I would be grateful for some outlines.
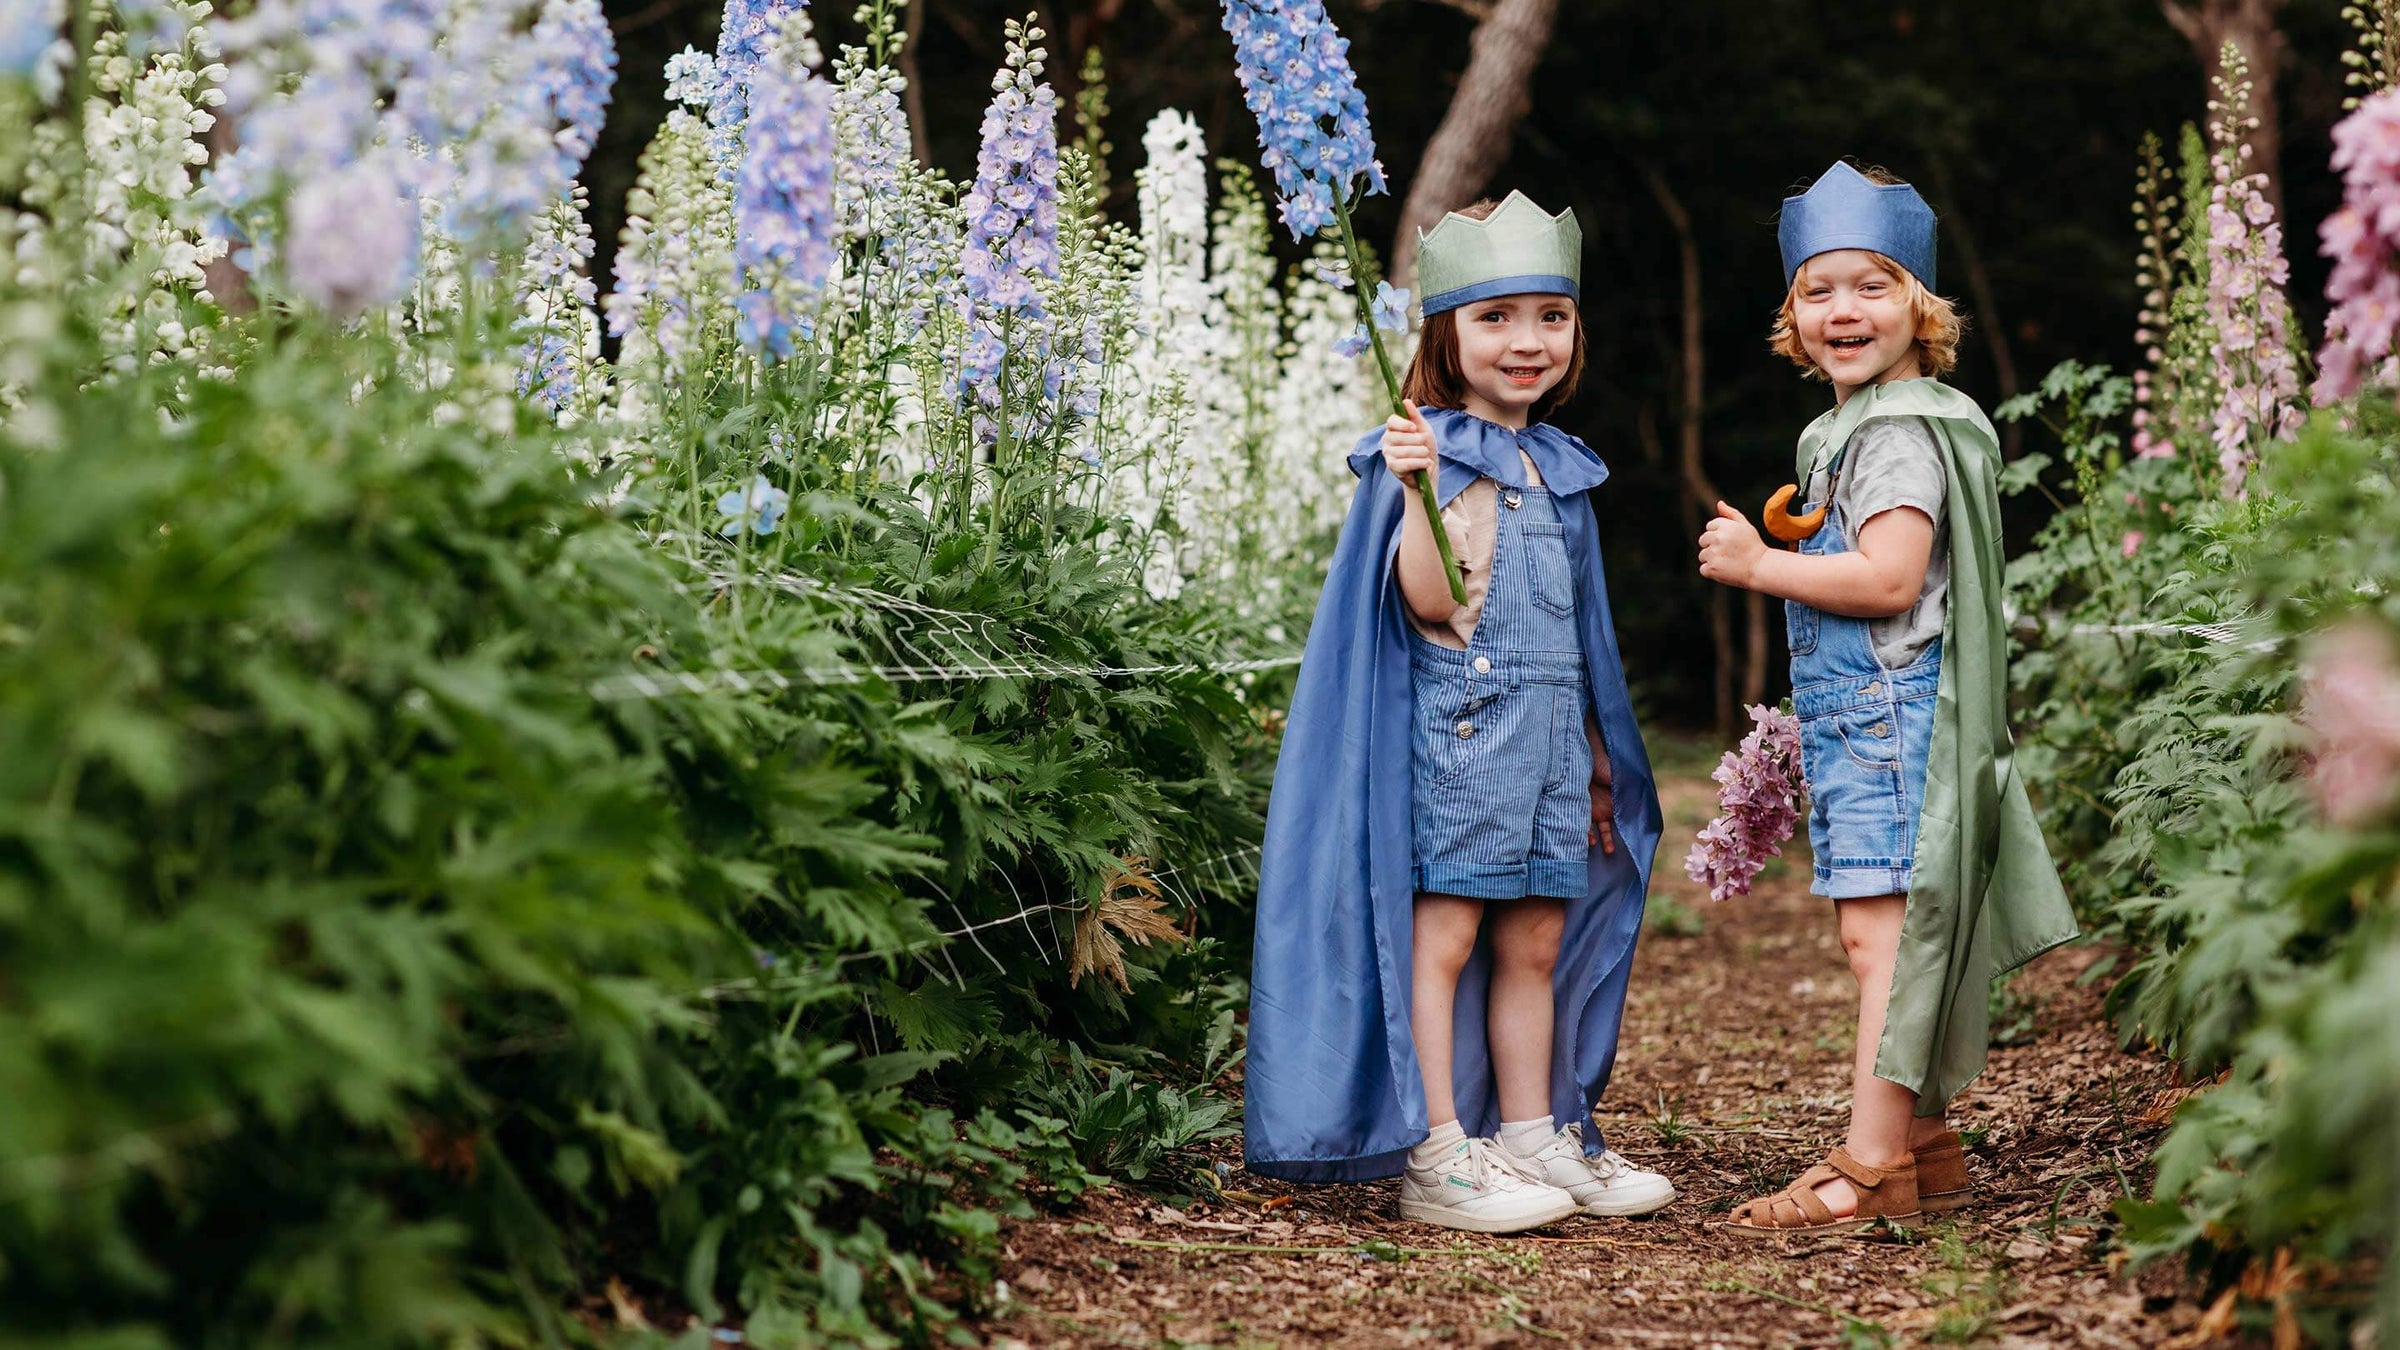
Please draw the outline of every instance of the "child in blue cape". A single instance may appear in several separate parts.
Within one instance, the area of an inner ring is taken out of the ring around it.
[[[1955,364],[1960,322],[1950,302],[1935,294],[1935,216],[1911,186],[1837,162],[1805,194],[1785,200],[1778,231],[1788,291],[1771,339],[1777,351],[1832,386],[1836,405],[1802,432],[1797,463],[1808,512],[1789,514],[1790,487],[1767,504],[1767,528],[1794,550],[1771,550],[1746,518],[1721,502],[1699,545],[1702,576],[1785,599],[1817,893],[1830,899],[1860,995],[1852,1116],[1845,1142],[1786,1189],[1735,1208],[1726,1229],[1743,1237],[1843,1232],[1878,1220],[1906,1224],[1972,1203],[1962,1142],[1944,1121],[1945,1104],[1984,1066],[1990,978],[2076,935],[2075,923],[2014,762],[2009,733],[1996,437],[1973,401],[1937,380]]]
[[[1591,495],[1608,473],[1589,447],[1541,421],[1574,391],[1586,351],[1578,302],[1581,242],[1576,222],[1517,195],[1449,215],[1421,239],[1424,332],[1406,381],[1408,415],[1365,437],[1349,458],[1359,484],[1309,635],[1271,798],[1260,880],[1247,1069],[1245,1151],[1252,1171],[1300,1181],[1348,1181],[1400,1176],[1403,1217],[1476,1232],[1516,1232],[1577,1213],[1632,1214],[1660,1208],[1675,1195],[1665,1178],[1633,1166],[1590,1130],[1592,1108],[1611,1071],[1660,819],[1651,773],[1631,709],[1614,637]],[[1432,472],[1466,583],[1463,605],[1450,592],[1415,477]]]

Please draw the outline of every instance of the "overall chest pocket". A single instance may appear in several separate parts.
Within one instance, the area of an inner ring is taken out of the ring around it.
[[[1524,555],[1529,576],[1529,592],[1534,603],[1556,617],[1572,617],[1575,612],[1575,586],[1573,572],[1566,552],[1564,525],[1550,522],[1527,522],[1523,527]]]

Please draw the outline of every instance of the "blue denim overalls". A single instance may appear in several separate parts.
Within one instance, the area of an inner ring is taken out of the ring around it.
[[[1470,898],[1582,897],[1589,888],[1591,746],[1585,732],[1586,678],[1578,626],[1575,579],[1554,497],[1544,487],[1515,488],[1498,484],[1494,546],[1483,607],[1466,650],[1453,650],[1412,633],[1412,676],[1415,710],[1413,825],[1415,890]]]
[[[1809,825],[1814,861],[1813,893],[1839,900],[1907,893],[1934,725],[1942,647],[1938,638],[1905,668],[1889,669],[1875,651],[1869,620],[1827,613],[1795,601],[1786,601],[1794,711],[1800,721],[1803,765],[1810,800]],[[1848,551],[1841,509],[1829,502],[1822,528],[1798,545],[1803,554],[1825,556]],[[1842,467],[1839,454],[1828,476],[1827,497],[1833,498]]]

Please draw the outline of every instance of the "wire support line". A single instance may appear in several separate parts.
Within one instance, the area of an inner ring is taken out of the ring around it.
[[[1298,653],[1283,656],[1218,662],[1193,662],[1122,666],[1103,664],[1074,665],[1035,658],[952,664],[852,664],[752,669],[729,667],[703,671],[632,672],[596,680],[588,687],[592,696],[603,701],[653,700],[732,689],[739,692],[788,691],[797,686],[855,685],[877,679],[888,683],[953,682],[1011,678],[1062,679],[1257,673],[1291,667],[1301,662]]]
[[[2282,645],[2282,637],[2255,638],[2244,632],[2241,622],[2221,622],[2190,624],[2141,622],[2125,624],[2075,624],[2065,630],[2069,636],[2195,636],[2211,646],[2238,647],[2252,651],[2270,651]]]

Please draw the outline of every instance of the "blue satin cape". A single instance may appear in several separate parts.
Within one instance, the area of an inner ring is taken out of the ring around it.
[[[1251,1171],[1297,1181],[1354,1181],[1399,1175],[1408,1149],[1428,1135],[1423,1089],[1410,1030],[1412,923],[1410,628],[1394,573],[1406,487],[1382,468],[1377,431],[1349,455],[1360,479],[1305,647],[1270,799],[1258,895],[1246,1076],[1245,1153]],[[1604,463],[1578,439],[1541,424],[1519,433],[1461,412],[1426,409],[1441,449],[1440,493],[1444,505],[1481,475],[1524,488],[1520,444],[1556,497],[1579,580],[1577,601],[1590,707],[1602,731],[1613,776],[1616,853],[1593,848],[1585,896],[1570,902],[1556,970],[1551,1111],[1560,1123],[1586,1121],[1611,1072],[1661,818],[1651,769],[1631,707],[1614,632],[1590,492],[1608,477]],[[1490,1136],[1499,1122],[1484,1029],[1490,963],[1484,942],[1462,977],[1456,1001],[1453,1090],[1468,1133]],[[1586,1128],[1587,1150],[1604,1147],[1597,1131]]]

